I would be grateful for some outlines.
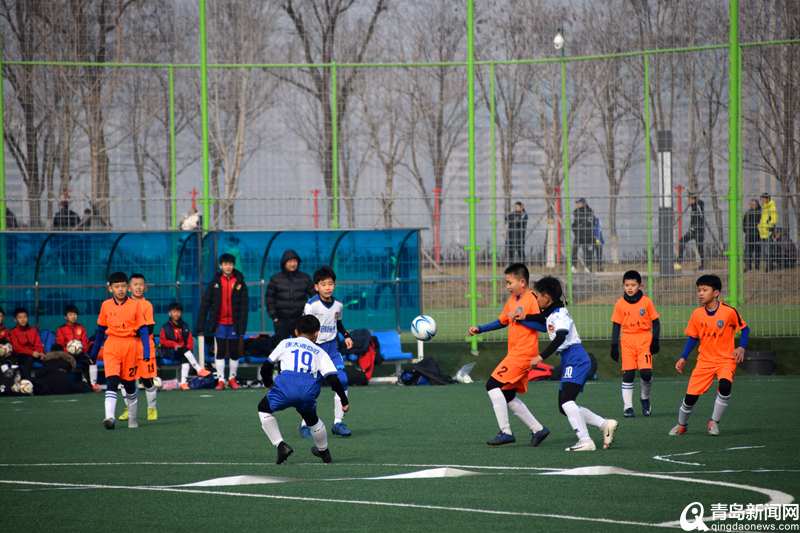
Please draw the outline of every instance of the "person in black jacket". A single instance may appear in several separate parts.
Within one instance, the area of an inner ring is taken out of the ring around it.
[[[287,249],[281,259],[281,271],[271,276],[267,286],[266,297],[267,314],[272,318],[275,335],[273,341],[275,345],[293,335],[298,318],[302,315],[307,300],[317,294],[311,276],[299,270],[301,259],[293,249]]]
[[[674,265],[675,270],[681,270],[682,266],[681,263],[683,256],[686,243],[691,240],[695,240],[700,260],[700,264],[697,270],[704,270],[704,233],[705,229],[704,206],[704,202],[698,199],[696,195],[689,195],[689,205],[691,212],[690,230],[679,239],[679,250],[677,259]]]
[[[53,220],[53,229],[67,230],[76,226],[80,223],[80,217],[73,211],[69,207],[69,202],[65,200],[60,202],[60,208]]]
[[[220,270],[208,285],[203,296],[197,320],[197,331],[199,335],[207,331],[213,332],[216,339],[216,377],[218,381],[217,390],[225,389],[225,359],[230,359],[230,371],[228,385],[233,389],[241,388],[236,381],[239,358],[244,352],[244,334],[246,334],[249,303],[247,286],[241,272],[235,269],[235,256],[226,253],[221,255],[219,261]]]
[[[585,198],[578,198],[577,207],[573,212],[572,227],[574,235],[574,241],[572,247],[572,263],[571,267],[572,273],[578,273],[578,251],[583,248],[584,273],[590,273],[593,267],[594,247],[594,211],[589,207]]]
[[[34,385],[34,395],[48,395],[65,394],[89,392],[92,390],[90,385],[85,382],[69,382],[69,376],[76,366],[75,358],[63,351],[54,351],[46,354],[40,359],[44,367],[37,371],[36,378],[31,380]]]
[[[508,261],[512,263],[517,262],[525,263],[525,235],[527,227],[528,216],[523,206],[522,202],[515,202],[515,210],[505,217],[508,226],[506,243],[507,247]]]
[[[758,230],[758,224],[761,218],[761,208],[759,202],[753,198],[750,203],[750,208],[744,216],[743,225],[743,229],[745,237],[745,250],[744,259],[745,263],[744,272],[754,269],[758,270],[760,268],[761,250],[761,242]]]

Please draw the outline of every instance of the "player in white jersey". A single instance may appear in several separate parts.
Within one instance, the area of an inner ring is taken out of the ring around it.
[[[348,381],[344,368],[344,362],[338,350],[338,333],[344,337],[347,348],[352,348],[352,341],[342,322],[343,308],[342,301],[332,296],[335,289],[336,273],[329,267],[323,266],[314,273],[313,277],[314,287],[318,294],[312,298],[306,303],[303,315],[314,315],[320,321],[320,331],[316,343],[328,353],[337,370],[339,380],[342,384],[347,395]],[[343,421],[345,412],[342,408],[342,404],[337,394],[334,398],[335,408],[335,417],[331,433],[348,438],[352,433]],[[311,434],[307,425],[302,421],[300,428],[300,434],[305,438],[311,438]]]
[[[296,337],[282,341],[262,365],[260,372],[265,387],[270,390],[257,406],[263,430],[277,449],[277,464],[281,464],[293,453],[293,449],[283,441],[277,420],[272,413],[291,407],[296,409],[308,426],[315,444],[311,449],[313,455],[320,457],[326,464],[332,461],[328,447],[326,427],[316,414],[316,400],[320,393],[321,378],[326,379],[341,401],[345,412],[349,410],[348,400],[343,387],[337,376],[337,371],[329,356],[319,345],[315,344],[320,327],[319,321],[313,316],[303,316],[298,320],[295,332]],[[281,373],[273,380],[272,375],[274,366],[280,362]]]
[[[578,406],[575,401],[589,375],[591,364],[589,357],[583,348],[575,325],[561,298],[563,293],[560,281],[548,275],[535,283],[534,288],[541,313],[532,315],[523,315],[519,312],[508,313],[515,319],[545,324],[551,343],[538,355],[531,360],[531,368],[557,351],[561,357],[562,377],[559,389],[559,411],[567,417],[579,440],[574,446],[568,447],[565,451],[591,451],[596,449],[594,441],[590,438],[586,423],[602,429],[604,437],[604,449],[608,448],[614,440],[614,433],[618,426],[617,420],[603,418],[583,407]]]

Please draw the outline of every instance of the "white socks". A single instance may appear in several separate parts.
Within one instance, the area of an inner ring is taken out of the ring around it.
[[[648,400],[650,396],[650,392],[652,387],[652,377],[650,381],[640,380],[641,388],[641,399]]]
[[[225,359],[215,359],[216,377],[218,381],[225,381]]]
[[[180,383],[183,384],[187,382],[188,380],[188,376],[190,367],[190,363],[183,363],[181,366],[181,376]]]
[[[145,388],[148,409],[157,409],[156,403],[157,395],[157,389],[154,384],[151,388]]]
[[[338,395],[334,393],[335,417],[334,424],[342,422],[346,413],[343,410],[342,402]],[[348,392],[349,391],[345,390],[345,396],[349,397]]]
[[[576,434],[579,440],[588,440],[590,439],[585,420],[581,413],[581,408],[573,401],[568,401],[562,405],[562,409],[566,414],[569,422]]]
[[[315,425],[310,427],[311,433],[317,447],[321,451],[326,450],[328,446],[327,437],[327,433],[326,428],[324,424],[320,418]]]
[[[135,388],[133,394],[126,394],[129,411],[128,420],[136,420],[138,411],[138,390]]]
[[[512,434],[509,421],[508,412],[508,404],[500,388],[495,388],[487,391],[492,403],[496,418],[501,432],[510,435]]]
[[[262,428],[272,443],[276,448],[283,440],[276,418],[270,413],[259,412]]]
[[[715,402],[711,418],[711,420],[715,422],[719,422],[724,414],[727,408],[730,396],[723,396],[718,392]]]
[[[192,353],[191,351],[185,351],[184,356],[187,360],[190,365],[198,372],[202,369],[195,357]]]
[[[533,432],[541,431],[544,427],[539,423],[526,406],[520,399],[515,397],[507,404],[509,409]]]
[[[632,406],[633,388],[633,383],[622,382],[622,389],[623,409],[632,409],[633,405]]]
[[[93,365],[89,365],[89,372],[90,384],[92,385],[96,385],[97,383],[98,373],[98,369],[96,364],[91,364]]]
[[[117,392],[113,391],[107,390],[105,394],[105,419],[110,418],[115,419],[115,413],[117,401]]]
[[[689,406],[685,403],[685,399],[684,399],[679,410],[678,423],[684,426],[688,425],[688,421],[691,414],[694,406]],[[716,402],[715,404],[715,411],[716,409]],[[727,400],[726,403],[727,406]]]
[[[230,361],[230,370],[229,379],[235,379],[235,378],[237,374],[239,364],[239,360],[237,358],[236,360],[232,359]]]
[[[584,407],[579,406],[580,412],[584,420],[585,424],[594,426],[595,427],[601,428],[605,421],[605,419],[596,414]]]

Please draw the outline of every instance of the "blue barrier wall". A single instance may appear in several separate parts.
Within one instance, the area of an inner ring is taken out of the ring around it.
[[[13,327],[13,308],[26,307],[38,328],[54,330],[64,323],[63,308],[72,303],[80,310],[80,323],[93,333],[102,300],[109,298],[105,282],[110,272],[143,273],[148,283],[147,299],[153,303],[157,329],[168,320],[167,311],[170,303],[177,301],[183,304],[185,322],[194,325],[203,289],[217,272],[217,258],[223,253],[233,253],[249,287],[250,303],[248,333],[272,332],[272,321],[266,314],[265,293],[270,276],[279,271],[281,257],[286,249],[294,249],[302,259],[301,270],[310,274],[323,265],[331,266],[337,274],[336,296],[345,303],[343,322],[350,329],[408,331],[411,320],[421,312],[419,229],[392,230],[255,231],[225,232],[32,233],[0,233],[0,303],[6,312],[5,327]]]

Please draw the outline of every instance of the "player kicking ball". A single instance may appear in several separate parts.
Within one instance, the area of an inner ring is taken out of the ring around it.
[[[326,427],[318,417],[316,411],[316,401],[320,393],[320,377],[324,377],[341,401],[343,413],[349,411],[349,403],[342,384],[338,379],[337,370],[326,351],[315,344],[320,328],[320,321],[314,315],[305,315],[298,319],[295,332],[296,338],[286,339],[279,344],[262,365],[260,372],[264,385],[269,391],[257,406],[263,430],[277,450],[277,464],[281,464],[293,453],[293,449],[283,440],[274,412],[294,407],[308,426],[315,444],[311,449],[312,454],[322,459],[323,463],[330,463],[332,458],[328,448]],[[273,381],[272,375],[274,366],[280,362],[281,372]]]
[[[699,340],[697,363],[691,375],[686,394],[678,413],[678,424],[670,430],[669,435],[681,435],[687,431],[689,419],[695,404],[701,395],[709,389],[716,375],[719,384],[717,394],[707,432],[713,436],[719,436],[719,423],[727,408],[737,364],[743,360],[749,335],[749,328],[735,308],[720,302],[718,298],[722,288],[721,279],[714,274],[700,276],[696,282],[698,297],[702,306],[695,310],[691,316],[685,332],[688,337],[684,350],[675,367],[678,373],[682,373],[687,358]],[[741,331],[740,346],[734,349],[735,333]]]
[[[554,277],[546,276],[535,283],[534,288],[538,305],[542,310],[539,314],[527,315],[520,311],[509,313],[510,317],[518,321],[534,322],[545,325],[551,342],[540,354],[531,359],[531,368],[557,351],[561,357],[562,377],[559,389],[559,411],[567,417],[570,424],[579,439],[575,445],[568,447],[565,451],[594,451],[596,447],[588,432],[587,424],[600,428],[603,432],[603,448],[608,449],[614,440],[614,435],[619,423],[612,419],[606,419],[575,403],[577,396],[581,392],[590,372],[591,363],[587,353],[583,348],[575,325],[561,298],[563,293],[560,281]]]

